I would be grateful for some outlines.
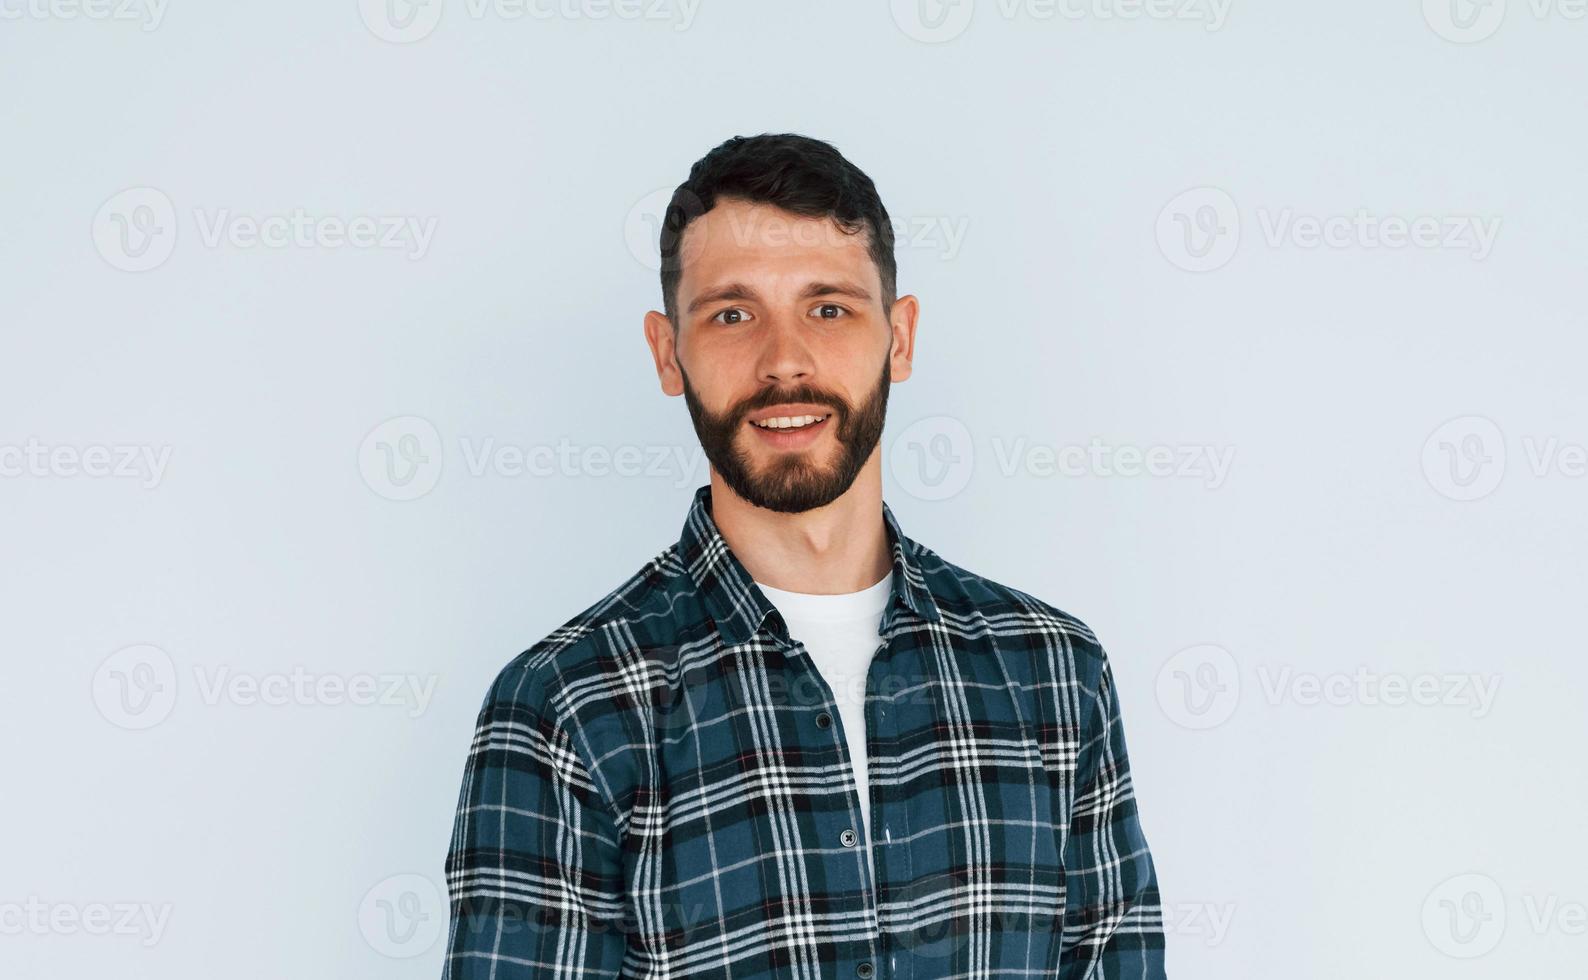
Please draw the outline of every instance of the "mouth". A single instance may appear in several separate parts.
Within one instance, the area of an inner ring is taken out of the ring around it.
[[[819,424],[829,418],[831,413],[814,414],[783,416],[774,416],[757,420],[751,420],[751,424],[764,429],[778,430],[803,428],[810,425]]]
[[[747,421],[760,440],[773,448],[788,449],[804,448],[814,442],[830,425],[834,413],[830,411],[794,411],[783,409],[773,409]]]

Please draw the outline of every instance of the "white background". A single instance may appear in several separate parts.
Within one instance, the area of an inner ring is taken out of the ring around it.
[[[1588,22],[1566,3],[1368,0],[1321,4],[886,2],[725,3],[618,5],[403,7],[348,0],[85,8],[58,0],[0,0],[5,166],[0,201],[0,615],[3,619],[0,973],[8,977],[435,977],[445,928],[441,873],[472,723],[487,684],[505,661],[610,589],[676,538],[693,488],[707,480],[683,403],[660,395],[640,331],[643,311],[661,305],[654,267],[655,212],[695,159],[732,134],[795,131],[830,140],[874,178],[900,230],[900,288],[923,299],[915,377],[892,392],[886,495],[908,532],[954,562],[1047,599],[1094,627],[1116,667],[1142,814],[1171,918],[1172,977],[1569,977],[1588,963],[1584,742],[1588,399],[1584,399]],[[300,215],[305,237],[250,238]],[[1131,452],[1174,460],[1169,472],[1130,468]],[[350,243],[337,227],[365,223],[378,242]]]

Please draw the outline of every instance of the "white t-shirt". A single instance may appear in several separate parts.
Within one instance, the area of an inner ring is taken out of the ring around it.
[[[823,595],[790,592],[755,583],[785,619],[791,637],[804,645],[819,673],[833,691],[857,781],[868,864],[870,860],[870,802],[867,774],[866,730],[864,707],[866,676],[875,653],[885,641],[878,635],[882,616],[891,595],[891,571],[879,583],[855,593]]]

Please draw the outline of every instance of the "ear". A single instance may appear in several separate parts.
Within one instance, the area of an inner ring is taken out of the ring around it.
[[[677,338],[670,320],[661,312],[653,310],[647,312],[644,318],[644,334],[651,350],[662,391],[669,396],[677,396],[683,393],[683,383],[677,360]]]
[[[919,312],[919,302],[911,293],[897,298],[893,304],[889,317],[892,337],[890,359],[891,372],[890,381],[897,382],[907,380],[912,372],[915,334]]]

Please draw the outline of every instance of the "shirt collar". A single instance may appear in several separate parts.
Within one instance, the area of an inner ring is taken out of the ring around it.
[[[711,488],[709,484],[697,488],[678,544],[678,555],[693,579],[725,645],[733,646],[752,637],[775,609],[728,546],[711,514]],[[892,551],[892,594],[881,623],[881,634],[889,633],[900,615],[910,614],[930,622],[939,622],[942,616],[925,582],[918,545],[904,534],[890,507],[883,501],[882,511]],[[788,640],[786,626],[779,615],[775,620],[774,632],[780,639]]]

